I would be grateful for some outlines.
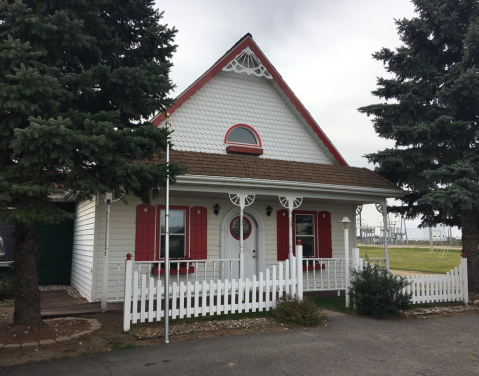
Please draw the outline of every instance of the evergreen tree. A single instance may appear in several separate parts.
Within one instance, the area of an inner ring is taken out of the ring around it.
[[[478,246],[479,224],[479,117],[479,0],[413,0],[417,16],[411,19],[396,20],[402,46],[394,51],[384,48],[372,56],[376,59],[383,62],[391,77],[378,79],[378,88],[372,93],[387,102],[359,108],[359,111],[373,117],[374,128],[380,137],[395,140],[395,147],[367,155],[368,160],[378,165],[376,172],[412,192],[402,199],[405,207],[391,207],[393,212],[406,214],[410,219],[420,215],[424,226],[440,223],[459,226],[462,230],[463,251],[469,259],[469,291],[479,292],[479,259]]]
[[[169,138],[165,130],[159,130],[146,120],[155,113],[165,111],[172,103],[168,95],[173,86],[169,78],[170,60],[176,47],[173,43],[176,30],[159,23],[162,16],[154,7],[154,0],[1,0],[0,8],[0,221],[14,221],[15,309],[14,320],[16,324],[41,324],[37,273],[35,263],[35,222],[55,223],[69,216],[51,202],[51,194],[68,191],[83,199],[112,191],[117,198],[131,192],[147,203],[158,195],[166,180],[166,165],[158,162]],[[181,170],[175,165],[170,165],[170,175],[173,179]],[[149,160],[156,163],[140,163]]]

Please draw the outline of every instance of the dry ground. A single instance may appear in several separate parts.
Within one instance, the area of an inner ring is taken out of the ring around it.
[[[118,311],[81,316],[85,318],[96,318],[103,326],[89,335],[63,342],[31,348],[19,349],[0,349],[0,367],[54,359],[92,354],[98,352],[127,349],[163,343],[163,322],[133,325],[129,333],[125,333],[122,326],[123,320],[122,312]],[[237,320],[197,320],[183,320],[183,322],[170,324],[170,342],[191,340],[216,336],[237,335],[270,331],[279,331],[293,329],[276,322],[271,316],[261,318],[249,318]],[[15,343],[30,342],[71,334],[79,330],[78,323],[84,323],[84,320],[71,321],[72,325],[56,321],[42,327],[34,327],[12,326],[14,305],[10,302],[4,303],[0,302],[0,343]]]

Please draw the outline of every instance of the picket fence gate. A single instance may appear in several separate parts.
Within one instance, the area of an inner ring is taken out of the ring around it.
[[[276,306],[276,300],[285,294],[303,298],[302,257],[302,250],[297,249],[295,257],[269,269],[266,269],[265,273],[260,272],[258,276],[254,275],[251,279],[205,281],[172,282],[169,287],[170,308],[168,314],[171,319],[195,317],[208,315],[263,311],[268,311]],[[125,276],[124,322],[123,323],[124,331],[129,331],[131,324],[147,322],[160,321],[164,318],[165,313],[164,308],[164,285],[161,279],[156,280],[152,277],[148,278],[145,274],[139,274],[138,271],[133,272],[132,259],[126,261]]]
[[[468,304],[468,286],[467,259],[462,257],[460,265],[444,275],[429,275],[411,276],[405,277],[410,284],[403,289],[403,293],[412,294],[412,303],[415,304],[441,302],[461,301]]]

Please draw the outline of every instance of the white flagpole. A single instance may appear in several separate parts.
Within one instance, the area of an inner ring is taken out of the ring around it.
[[[166,183],[166,191],[165,214],[165,261],[164,270],[165,274],[164,295],[165,302],[164,303],[164,324],[165,322],[164,335],[165,343],[169,343],[169,268],[169,210],[169,183],[170,179],[169,174],[169,140],[167,140],[166,151],[167,176]],[[170,124],[169,119],[170,114],[166,112],[166,130],[169,135],[169,128]],[[160,224],[160,232],[161,230],[161,222]],[[161,220],[161,214],[160,217]]]

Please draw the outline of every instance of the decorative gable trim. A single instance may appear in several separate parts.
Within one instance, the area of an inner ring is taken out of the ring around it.
[[[271,64],[253,40],[251,34],[247,34],[220,59],[204,74],[181,94],[179,95],[174,104],[167,110],[170,114],[174,113],[178,108],[200,89],[213,77],[244,51],[248,47],[259,60],[266,70],[272,77],[315,133],[322,141],[328,150],[342,166],[349,166],[324,133],[303,105],[288,86],[276,70]],[[159,126],[166,118],[164,113],[158,115],[151,120],[155,126]]]
[[[245,73],[249,75],[254,75],[258,77],[264,77],[268,79],[274,79],[271,75],[249,47],[247,47],[228,64],[222,70],[227,72],[232,71],[238,73]]]

